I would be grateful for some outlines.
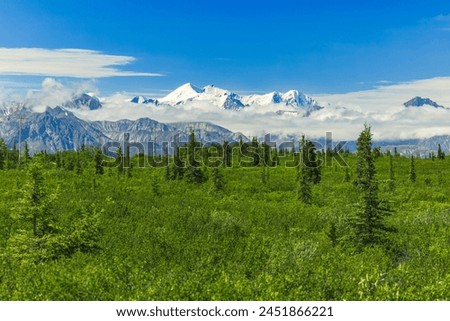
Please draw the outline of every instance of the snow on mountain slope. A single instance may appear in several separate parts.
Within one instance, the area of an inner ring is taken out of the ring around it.
[[[281,115],[285,113],[296,115],[307,116],[313,111],[321,109],[317,102],[313,99],[296,90],[291,90],[283,94],[276,91],[261,95],[256,95],[241,96],[233,92],[210,85],[206,86],[201,89],[188,83],[178,88],[165,97],[160,99],[160,102],[170,105],[182,105],[191,108],[195,107],[206,109],[211,106],[215,106],[222,109],[233,110],[240,110],[250,107],[255,107],[254,111],[261,113],[267,112]]]
[[[230,110],[238,110],[244,107],[244,104],[240,100],[240,96],[232,92],[219,88],[212,85],[208,85],[201,90],[203,91],[195,97],[190,100],[194,102],[202,104],[207,104]]]
[[[181,86],[163,98],[159,99],[160,102],[169,105],[194,105],[198,107],[209,106],[214,106],[225,109],[238,110],[244,107],[244,104],[240,101],[240,97],[236,94],[232,92],[210,85],[203,88],[202,89],[191,84],[188,83]]]
[[[304,107],[309,108],[312,110],[318,110],[322,108],[318,104],[314,99],[296,90],[291,90],[282,95],[282,101],[287,105],[293,106],[296,107]]]
[[[135,96],[129,101],[136,104],[151,104],[158,105],[159,103],[160,102],[156,99],[148,98],[144,96]]]
[[[276,91],[261,95],[251,95],[242,97],[242,102],[249,106],[254,105],[264,106],[271,105],[280,105],[289,106],[297,108],[308,108],[312,110],[317,110],[321,108],[315,100],[310,97],[303,94],[296,90],[291,90],[283,94]]]
[[[277,104],[282,102],[281,94],[277,92],[266,93],[268,94],[258,95],[254,95],[244,96],[242,99],[243,103],[247,105],[258,105],[263,106],[273,104]]]
[[[76,96],[74,96],[70,101],[64,102],[63,107],[71,109],[81,109],[83,108],[91,110],[96,110],[101,108],[102,106],[102,102],[101,104],[100,99],[92,94],[84,93],[81,94]]]
[[[434,101],[428,98],[424,98],[417,96],[416,97],[404,103],[404,106],[407,107],[417,107],[430,106],[436,108],[445,108],[444,106],[440,105]]]
[[[165,103],[171,105],[176,105],[184,103],[189,100],[197,96],[201,93],[203,92],[203,90],[195,86],[190,83],[186,83],[173,91],[166,96],[158,100],[163,103]]]

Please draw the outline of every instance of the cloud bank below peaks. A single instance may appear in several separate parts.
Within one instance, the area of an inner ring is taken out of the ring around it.
[[[431,106],[405,107],[404,103],[414,97],[419,96],[429,98],[443,106],[450,107],[450,78],[438,78],[380,87],[371,90],[335,95],[312,95],[323,108],[312,112],[306,116],[302,113],[292,113],[290,109],[302,107],[283,106],[280,104],[256,105],[235,110],[228,110],[206,100],[188,99],[185,103],[177,104],[131,103],[134,94],[120,93],[100,98],[103,107],[96,110],[80,109],[72,110],[78,117],[88,120],[111,120],[128,119],[133,120],[146,117],[163,123],[201,121],[214,123],[236,132],[241,132],[247,136],[262,136],[268,133],[283,137],[306,135],[311,138],[321,138],[331,131],[335,140],[355,140],[366,122],[372,126],[375,140],[390,140],[433,137],[432,136],[450,134],[450,108],[435,108]],[[63,103],[82,93],[98,94],[93,82],[79,82],[66,86],[52,78],[48,78],[43,81],[41,90],[30,91],[27,96],[28,105],[33,106],[36,111],[43,111],[47,106],[54,107]],[[288,112],[278,114],[279,108],[283,108]]]
[[[348,140],[355,140],[365,123],[372,125],[375,139],[390,140],[418,138],[424,138],[436,135],[450,134],[450,109],[438,109],[430,106],[414,107],[404,107],[404,103],[416,96],[428,97],[445,106],[450,107],[450,78],[437,78],[392,85],[386,85],[370,90],[337,95],[312,95],[324,109],[313,111],[307,118],[301,114],[289,113],[279,114],[275,112],[281,107],[275,105],[246,107],[239,110],[226,110],[206,101],[190,100],[183,104],[172,105],[164,104],[139,104],[129,103],[132,96],[122,93],[104,98],[102,109],[94,111],[79,111],[78,115],[83,118],[95,120],[105,119],[116,120],[123,118],[133,119],[148,117],[163,122],[196,121],[205,121],[215,123],[234,131],[238,131],[250,136],[263,136],[266,132],[286,137],[293,134],[298,136],[304,134],[313,138],[325,137],[326,132],[332,132],[335,139]]]

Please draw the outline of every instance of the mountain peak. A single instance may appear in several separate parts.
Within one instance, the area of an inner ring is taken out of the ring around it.
[[[160,102],[156,99],[148,98],[144,96],[138,95],[140,96],[136,96],[129,101],[136,104],[153,104],[158,105],[159,103]]]
[[[412,99],[404,103],[404,106],[407,107],[421,107],[427,105],[431,106],[435,108],[445,108],[444,106],[440,105],[429,98],[424,98],[417,96]]]
[[[201,93],[202,91],[202,89],[196,86],[189,82],[187,83],[186,83],[177,88],[176,90],[191,91],[193,91],[197,93]]]
[[[102,104],[98,98],[92,94],[85,93],[81,93],[83,94],[76,95],[72,97],[72,100],[68,101],[63,104],[63,107],[75,109],[87,108],[90,110],[94,110],[102,108]]]
[[[183,102],[184,101],[191,99],[203,92],[203,90],[195,86],[190,83],[186,83],[176,89],[170,93],[166,96],[160,99],[162,102],[178,104]]]
[[[321,109],[321,108],[315,100],[308,96],[302,93],[297,90],[291,90],[282,95],[282,101],[287,105],[289,105],[295,107],[306,107],[311,108],[314,110]]]

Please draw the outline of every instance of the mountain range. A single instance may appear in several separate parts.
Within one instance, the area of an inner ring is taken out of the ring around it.
[[[0,135],[10,147],[19,142],[19,137],[22,142],[26,141],[32,153],[42,150],[53,152],[60,150],[77,150],[83,145],[100,145],[110,141],[123,141],[124,133],[129,133],[130,141],[145,143],[154,140],[160,153],[163,142],[171,142],[177,134],[181,141],[187,141],[190,132],[194,131],[197,139],[206,142],[235,142],[242,139],[246,142],[249,138],[239,132],[234,132],[213,123],[202,121],[181,122],[177,121],[167,122],[160,122],[146,116],[135,120],[121,119],[116,121],[106,120],[89,120],[79,116],[78,111],[95,112],[104,109],[103,99],[89,93],[74,95],[57,105],[48,107],[42,112],[36,112],[32,106],[16,102],[0,104]],[[175,112],[184,108],[202,108],[205,112],[216,109],[228,113],[239,113],[245,110],[250,116],[261,111],[272,113],[274,118],[281,115],[288,121],[292,117],[307,118],[325,110],[331,114],[336,110],[329,106],[323,107],[314,99],[296,90],[292,90],[282,93],[276,91],[265,94],[242,95],[210,85],[200,88],[188,83],[160,98],[150,98],[140,95],[127,100],[122,108],[130,108],[130,113],[134,112],[130,106],[141,105],[147,108],[174,108]],[[444,151],[450,151],[450,135],[441,135],[423,139],[384,141],[377,142],[381,147],[391,149],[395,146],[400,151],[406,154],[416,152],[425,155],[436,150],[439,143]],[[416,97],[404,103],[404,109],[414,108],[448,109],[428,98]],[[272,141],[298,141],[300,132],[293,132],[288,135],[272,135]],[[355,145],[352,141],[348,146],[353,150]]]
[[[31,151],[35,152],[43,150],[54,152],[60,150],[77,150],[83,145],[99,146],[107,142],[123,142],[125,133],[129,134],[129,141],[142,143],[146,147],[148,142],[155,142],[158,153],[162,153],[161,147],[163,142],[172,143],[177,134],[180,142],[187,142],[190,132],[194,131],[197,139],[206,142],[221,142],[225,141],[234,142],[242,139],[247,142],[247,137],[240,133],[234,133],[220,126],[204,122],[183,122],[167,124],[156,121],[149,118],[142,118],[135,120],[103,121],[88,121],[78,118],[70,111],[60,106],[53,108],[48,107],[43,113],[33,112],[25,108],[16,110],[3,118],[0,124],[0,137],[4,138],[10,148],[19,142],[19,135],[22,142],[27,142]]]
[[[210,85],[200,88],[195,86],[190,83],[186,83],[173,91],[166,96],[158,99],[153,99],[142,96],[136,96],[129,101],[139,104],[168,105],[172,106],[202,104],[213,106],[228,110],[239,110],[250,107],[263,108],[267,107],[278,108],[277,113],[280,114],[287,112],[295,112],[302,113],[305,117],[312,112],[323,108],[312,98],[296,90],[291,90],[285,93],[276,92],[276,91],[265,94],[258,95],[258,94],[243,96],[237,94],[233,92]]]

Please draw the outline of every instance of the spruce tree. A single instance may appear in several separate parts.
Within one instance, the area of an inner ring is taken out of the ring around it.
[[[226,167],[231,167],[232,165],[232,149],[230,145],[226,140],[223,144],[223,166]]]
[[[243,140],[241,135],[240,138],[238,145],[237,154],[237,162],[238,166],[241,166],[241,158],[242,152]]]
[[[217,163],[213,165],[211,173],[212,186],[215,191],[218,191],[223,190],[224,186],[224,181],[223,176],[219,167],[219,164]]]
[[[8,150],[5,141],[2,139],[4,138],[0,138],[0,170],[3,170],[5,167],[5,162],[7,158],[8,152]]]
[[[164,152],[163,161],[163,165],[165,169],[164,176],[165,180],[167,181],[171,180],[172,177],[171,172],[171,168],[169,165],[169,161],[168,148],[164,147],[163,146]]]
[[[58,217],[52,207],[59,195],[59,188],[46,189],[42,164],[33,159],[27,168],[27,180],[21,191],[23,196],[18,201],[12,215],[15,220],[17,228],[8,240],[5,253],[9,259],[27,264],[54,259],[80,251],[84,252],[96,247],[99,236],[99,213],[94,209],[88,213],[82,213],[81,217],[74,220],[68,229],[61,228],[58,223]]]
[[[23,190],[23,198],[19,201],[18,214],[17,218],[20,220],[31,223],[32,232],[35,237],[41,237],[49,233],[53,232],[53,222],[55,218],[51,213],[49,208],[58,195],[58,191],[52,194],[47,193],[44,187],[44,180],[42,166],[39,164],[33,162],[29,167],[27,171],[28,180]]]
[[[357,214],[355,222],[356,240],[358,244],[364,246],[377,244],[382,242],[384,238],[384,233],[388,230],[383,222],[387,211],[381,208],[378,196],[378,183],[376,177],[376,170],[374,160],[374,155],[372,151],[372,139],[371,128],[365,124],[365,128],[361,133],[357,141],[357,164],[356,173],[357,177],[355,182],[360,194],[360,209]]]
[[[94,156],[95,170],[95,174],[99,175],[103,175],[104,174],[103,159],[103,155],[100,147],[99,147],[95,149]]]
[[[122,175],[124,171],[124,159],[121,146],[120,148],[119,146],[116,151],[116,156],[117,170],[119,175]]]
[[[6,151],[6,155],[5,162],[4,164],[6,169],[13,169],[15,166],[15,156],[13,151],[8,149]]]
[[[269,160],[267,155],[268,151],[270,153],[270,149],[268,150],[267,150],[266,146],[268,146],[265,144],[260,144],[259,149],[259,159],[261,160],[260,164],[261,170],[261,183],[266,184],[268,180],[269,176]]]
[[[30,158],[30,155],[28,143],[26,140],[24,146],[23,158],[23,162],[26,164]]]
[[[180,147],[176,147],[174,155],[174,164],[170,167],[174,167],[170,171],[172,175],[171,179],[179,179],[179,180],[183,179],[185,172],[185,165],[181,158],[181,149]]]
[[[129,165],[126,169],[126,176],[127,178],[131,178],[132,177],[133,167],[133,163],[130,161]]]
[[[187,167],[186,178],[188,183],[201,183],[205,181],[206,177],[200,166],[199,162],[196,159],[196,151],[197,143],[195,139],[195,135],[193,131],[192,131],[189,138],[189,142],[187,148]]]
[[[264,166],[272,166],[272,161],[271,148],[268,144],[264,143],[263,142],[260,146],[261,153],[260,154],[260,158]]]
[[[12,150],[10,154],[8,168],[16,168],[18,167],[19,153],[17,149],[16,143],[14,141]]]
[[[76,155],[75,170],[75,171],[77,175],[81,175],[83,172],[83,165],[82,167],[80,152],[78,151]]]
[[[279,163],[279,157],[278,148],[275,148],[274,151],[273,156],[273,160],[272,165],[273,167],[277,167]]]
[[[301,148],[300,153],[300,165],[305,167],[305,172],[306,178],[310,183],[315,184],[320,183],[321,179],[321,168],[320,163],[316,149],[315,145],[311,141],[307,140],[302,135],[302,139],[300,144]]]
[[[168,181],[172,179],[171,168],[168,163],[164,166],[165,168],[164,174],[164,178],[167,182]]]
[[[300,153],[300,157],[302,161],[299,164],[297,175],[298,175],[298,184],[299,182],[298,191],[298,196],[299,200],[303,202],[304,204],[308,205],[312,204],[312,186],[311,176],[307,167],[303,160],[306,160],[308,156],[307,143],[303,135],[301,142],[300,149],[301,147]]]
[[[319,159],[317,154],[315,145],[310,141],[306,139],[306,154],[304,154],[304,161],[306,166],[307,166],[309,178],[312,183],[315,184],[319,184],[321,180],[321,168]]]
[[[74,159],[72,154],[67,153],[68,157],[68,160],[66,164],[66,169],[70,171],[73,171],[75,167],[75,159]]]
[[[153,176],[151,182],[151,187],[152,191],[155,196],[160,197],[162,194],[160,190],[160,184],[159,177],[155,176]]]
[[[444,160],[445,158],[445,153],[442,151],[441,146],[439,143],[438,145],[437,158],[440,160]]]
[[[393,164],[393,157],[390,153],[389,155],[389,174],[388,187],[389,191],[393,192],[395,189],[395,176]]]
[[[251,144],[251,149],[253,156],[252,167],[256,167],[260,166],[261,160],[261,156],[259,145],[260,145],[256,137],[253,137]]]
[[[203,167],[206,171],[206,169],[209,165],[210,152],[208,147],[207,149],[206,145],[201,147],[202,163]],[[231,156],[230,159],[231,161]]]
[[[132,177],[132,168],[133,166],[130,155],[130,149],[129,145],[127,145],[125,153],[125,169],[127,179]]]
[[[59,169],[62,167],[61,154],[61,152],[59,151],[57,151],[55,156],[56,158],[56,168]]]
[[[382,147],[378,146],[377,147],[373,149],[374,158],[376,159],[382,156],[381,148]]]
[[[308,178],[306,167],[302,164],[301,163],[301,168],[299,172],[300,173],[299,182],[299,187],[298,196],[301,201],[305,204],[308,205],[312,204],[312,188],[310,180]]]
[[[410,163],[409,178],[411,182],[415,182],[416,180],[415,162],[415,158],[414,155],[411,155],[410,159]]]

